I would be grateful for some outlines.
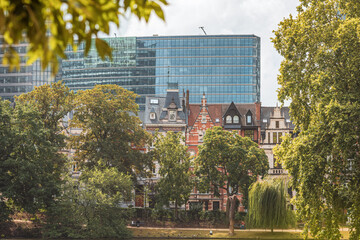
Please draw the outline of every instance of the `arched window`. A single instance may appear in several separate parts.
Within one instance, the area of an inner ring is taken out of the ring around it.
[[[235,115],[233,118],[233,123],[239,123],[239,116]]]
[[[232,118],[229,114],[226,118],[226,123],[232,123]]]

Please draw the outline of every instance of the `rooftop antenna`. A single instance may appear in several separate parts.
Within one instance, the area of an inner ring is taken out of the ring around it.
[[[202,29],[202,30],[206,36],[207,34],[205,31],[203,26],[198,28]]]

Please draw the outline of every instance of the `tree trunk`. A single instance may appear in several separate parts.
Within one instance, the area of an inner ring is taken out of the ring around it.
[[[229,222],[229,218],[230,204],[230,199],[229,197],[226,203],[226,219],[225,217],[226,221],[226,224],[230,223]],[[228,194],[227,196],[229,196]]]
[[[178,218],[178,211],[177,198],[175,201],[175,220],[179,219]]]
[[[234,219],[236,203],[236,196],[231,196],[233,197],[229,197],[228,200],[230,203],[229,202],[230,207],[229,212],[229,235],[232,236],[234,235]]]

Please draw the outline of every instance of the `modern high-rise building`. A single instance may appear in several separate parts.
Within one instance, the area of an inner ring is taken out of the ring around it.
[[[204,35],[182,36],[153,36],[148,37],[133,37],[105,38],[113,50],[112,55],[112,62],[108,59],[103,62],[97,53],[95,47],[91,48],[87,57],[84,56],[84,44],[80,45],[77,51],[73,51],[70,46],[66,51],[67,59],[62,60],[62,69],[59,75],[62,81],[73,90],[88,89],[97,84],[117,84],[140,95],[137,100],[142,110],[144,109],[146,96],[159,96],[165,97],[168,83],[178,83],[180,92],[190,90],[190,103],[198,103],[205,92],[208,103],[252,103],[260,101],[260,38],[254,35]]]
[[[20,65],[20,69],[11,71],[8,66],[2,65],[2,62],[4,54],[3,44],[4,44],[2,35],[0,38],[0,99],[4,99],[12,101],[14,97],[26,92],[33,91],[34,87],[42,85],[46,83],[51,83],[54,79],[51,74],[51,70],[49,67],[44,71],[42,71],[39,59],[30,65],[26,65],[26,61],[27,59],[26,55],[27,51],[28,43],[23,43],[15,45],[15,49],[19,55],[21,59]]]

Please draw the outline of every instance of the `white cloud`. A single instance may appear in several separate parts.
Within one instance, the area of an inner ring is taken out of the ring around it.
[[[120,31],[116,31],[117,36],[150,36],[154,34],[165,35],[182,35],[203,34],[202,30],[198,28],[203,25],[207,34],[254,34],[261,37],[261,98],[262,104],[266,106],[275,105],[277,100],[276,91],[278,87],[276,79],[281,60],[281,56],[274,49],[270,39],[273,35],[272,31],[276,29],[279,22],[290,14],[296,15],[296,6],[300,4],[298,0],[169,0],[170,5],[164,8],[166,20],[166,24],[153,15],[147,25],[144,21],[139,22],[137,18],[132,17],[126,21],[122,20],[122,24]]]

